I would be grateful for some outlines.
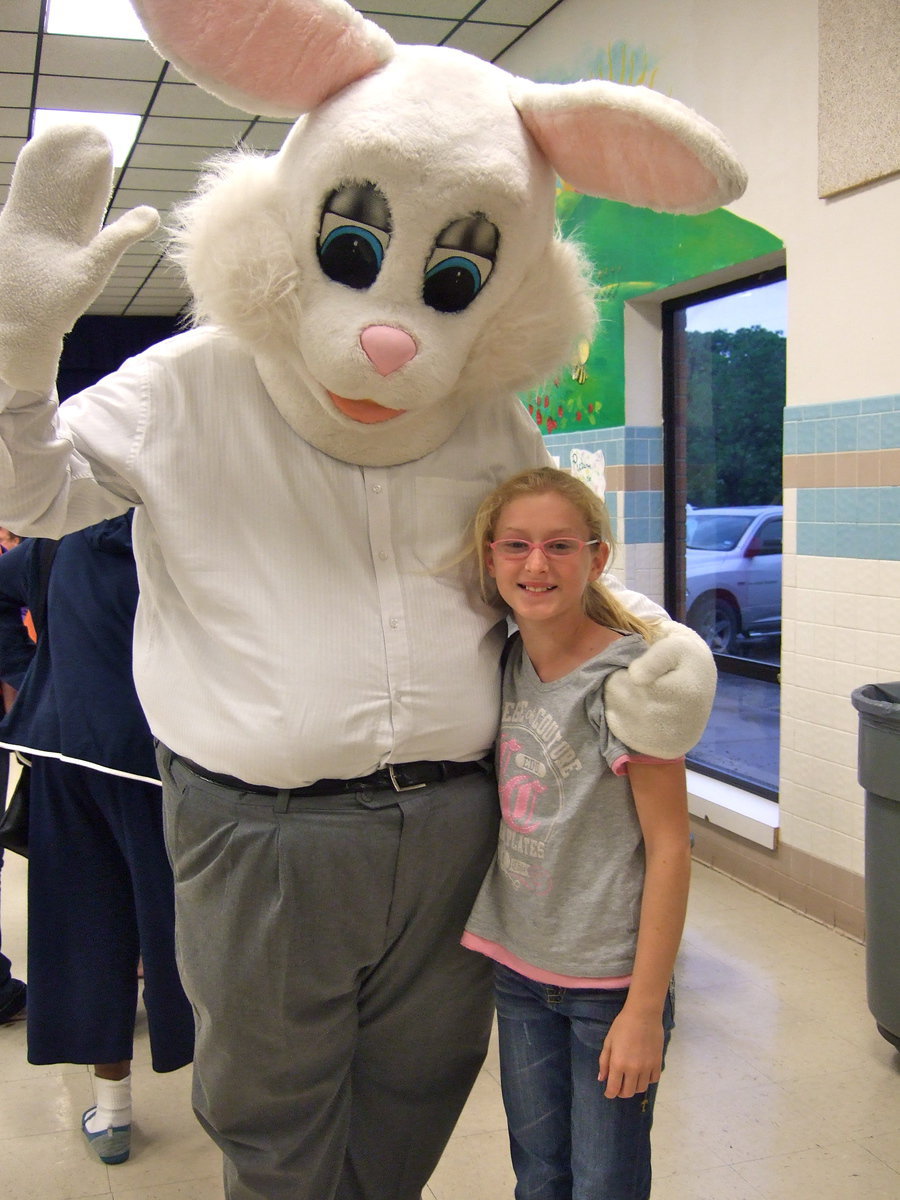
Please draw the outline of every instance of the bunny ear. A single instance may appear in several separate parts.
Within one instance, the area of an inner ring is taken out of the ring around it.
[[[390,61],[395,45],[388,34],[362,16],[343,0],[270,0],[266,3],[219,0],[131,0],[152,44],[162,56],[170,60],[186,77],[225,102],[253,114],[291,118],[310,111],[339,90]]]
[[[525,125],[560,177],[578,191],[664,212],[694,214],[708,211],[740,197],[746,185],[746,175],[720,132],[683,104],[644,87],[622,85],[600,80],[569,84],[537,84],[518,78],[512,88],[512,99]]]

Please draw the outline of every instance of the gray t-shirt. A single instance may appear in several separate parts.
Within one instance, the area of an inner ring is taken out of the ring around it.
[[[630,975],[633,966],[644,875],[643,841],[627,774],[615,774],[613,768],[630,754],[628,749],[612,735],[604,719],[602,688],[609,673],[628,664],[646,648],[643,638],[630,634],[558,681],[542,683],[517,637],[504,672],[501,724],[497,752],[498,783],[502,815],[498,850],[467,924],[467,934],[497,944],[523,962],[550,972],[591,980]]]

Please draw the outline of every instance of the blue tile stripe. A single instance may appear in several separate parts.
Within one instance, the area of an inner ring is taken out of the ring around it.
[[[827,453],[900,448],[900,396],[889,395],[861,400],[854,400],[817,405],[794,406],[784,411],[784,451],[785,455]]]
[[[802,555],[899,561],[900,557],[900,487],[806,488],[797,490],[797,552]]]

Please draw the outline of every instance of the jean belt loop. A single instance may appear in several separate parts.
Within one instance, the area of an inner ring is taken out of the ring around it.
[[[274,812],[277,814],[286,814],[289,810],[291,795],[290,790],[279,790],[276,795],[274,803]]]

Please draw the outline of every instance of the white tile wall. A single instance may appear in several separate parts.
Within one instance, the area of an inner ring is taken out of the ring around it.
[[[858,716],[850,700],[853,689],[863,684],[900,680],[900,563],[857,559],[799,557],[794,553],[785,553],[782,658],[781,842],[860,875],[864,872],[864,793],[856,780]],[[786,509],[794,506],[795,492],[785,493]],[[786,528],[785,549],[796,545]]]

